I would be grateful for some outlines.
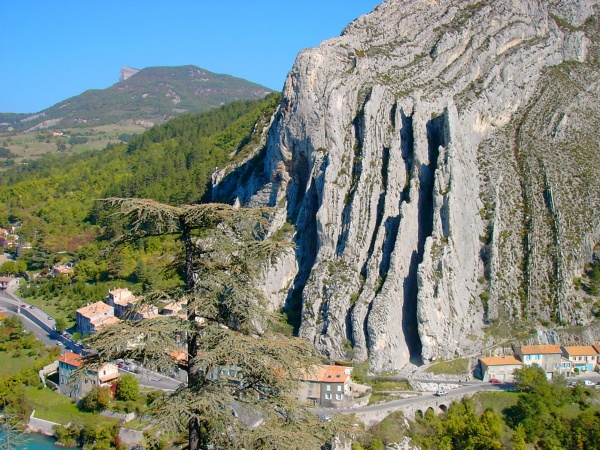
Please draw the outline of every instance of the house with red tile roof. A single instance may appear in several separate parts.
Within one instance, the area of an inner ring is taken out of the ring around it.
[[[119,376],[118,368],[115,364],[109,363],[104,364],[96,371],[89,370],[79,373],[73,373],[82,366],[81,355],[68,351],[60,357],[58,370],[59,378],[59,392],[71,398],[79,399],[85,396],[94,386],[103,387],[107,387],[117,380]]]
[[[354,405],[353,391],[353,384],[351,378],[352,367],[330,365],[326,366],[316,366],[306,371],[301,377],[298,392],[298,397],[301,401],[305,401],[321,407],[334,408],[346,407]]]

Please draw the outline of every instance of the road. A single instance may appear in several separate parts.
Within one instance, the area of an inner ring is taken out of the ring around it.
[[[184,371],[182,371],[179,379],[171,378],[143,368],[138,368],[136,373],[123,369],[119,369],[119,373],[126,373],[134,375],[138,378],[140,386],[142,386],[165,391],[174,391],[183,383],[185,383]]]
[[[11,315],[15,314],[19,316],[25,329],[33,333],[38,340],[51,347],[57,346],[61,341],[62,353],[67,349],[79,354],[86,354],[85,350],[80,346],[65,338],[53,329],[56,323],[55,319],[43,311],[23,301],[13,294],[5,291],[0,291],[0,312],[4,312]],[[139,380],[142,386],[169,391],[174,391],[182,382],[186,382],[184,372],[180,372],[178,379],[171,378],[139,367],[139,372],[135,373],[120,369],[120,373],[129,373],[135,375]]]
[[[381,411],[428,402],[434,399],[440,399],[432,392],[423,392],[422,394],[414,397],[361,407],[344,408],[334,409],[320,409],[315,411],[320,414],[328,415],[341,413],[346,414]],[[495,391],[497,392],[504,391],[512,387],[512,385],[506,384],[502,385],[498,385],[482,382],[473,382],[459,388],[448,390],[448,394],[444,398],[450,403],[455,399],[459,399],[465,394],[472,394],[481,391]]]
[[[0,310],[9,314],[17,314],[21,319],[25,329],[32,332],[39,340],[49,346],[57,346],[59,341],[61,343],[64,351],[65,348],[79,354],[84,353],[83,348],[68,340],[53,329],[56,323],[55,319],[43,311],[23,301],[13,294],[3,290],[0,293]]]

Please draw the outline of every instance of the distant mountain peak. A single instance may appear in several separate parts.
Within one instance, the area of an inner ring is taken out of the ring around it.
[[[139,70],[128,66],[125,66],[121,68],[119,81],[124,81],[130,77],[140,71]]]
[[[52,127],[61,128],[79,126],[85,127],[119,123],[129,120],[142,120],[148,123],[160,123],[182,114],[202,112],[236,100],[248,100],[261,98],[274,91],[268,88],[231,75],[217,74],[193,65],[184,66],[160,66],[137,69],[126,66],[120,70],[120,81],[105,89],[92,89],[58,103],[34,115],[17,115],[3,114],[0,118],[0,131],[10,128],[15,131],[30,131]]]

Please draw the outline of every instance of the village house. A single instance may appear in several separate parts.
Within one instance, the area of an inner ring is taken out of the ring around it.
[[[87,370],[84,374],[80,374],[76,379],[72,377],[73,372],[81,366],[81,355],[68,351],[60,357],[58,370],[59,378],[59,390],[60,394],[76,399],[84,397],[94,386],[103,387],[109,386],[118,379],[119,375],[118,367],[115,364],[107,363],[101,366],[98,371]]]
[[[317,366],[305,373],[301,378],[297,395],[299,400],[311,403],[316,406],[328,408],[334,408],[349,407],[354,405],[354,401],[352,393],[353,389],[353,385],[350,374],[353,368],[351,367],[328,365],[330,366]]]
[[[517,356],[522,362],[524,366],[530,366],[535,364],[541,367],[546,373],[548,380],[553,379],[554,375],[562,373],[563,370],[562,351],[558,345],[529,345],[527,346],[516,346],[513,348],[515,356]]]
[[[106,303],[114,308],[114,315],[119,318],[123,317],[127,311],[131,309],[138,300],[132,293],[129,289],[125,288],[118,288],[118,289],[111,290],[106,298]]]
[[[169,316],[176,315],[180,315],[184,314],[185,318],[186,302],[184,301],[180,301],[176,302],[172,302],[167,304],[161,309],[160,314]]]
[[[159,316],[157,307],[152,305],[143,305],[142,307],[130,314],[129,320],[142,320],[154,318]]]
[[[479,358],[479,368],[482,381],[489,381],[495,379],[504,382],[513,382],[514,369],[521,369],[523,365],[520,359],[512,355],[508,356],[496,356]]]
[[[114,308],[111,306],[103,302],[96,302],[79,309],[76,312],[76,329],[83,335],[91,335],[103,326],[119,322],[118,318],[114,316]]]
[[[600,356],[598,350],[592,345],[586,345],[584,346],[562,346],[561,348],[563,352],[563,357],[571,362],[572,367],[572,371],[569,375],[576,373],[590,372],[595,370]]]
[[[64,275],[73,276],[74,274],[73,264],[69,262],[70,263],[61,264],[57,264],[53,266],[52,267],[52,273],[55,275]]]
[[[11,291],[19,286],[19,280],[18,278],[10,277],[0,276],[0,290],[9,290]]]

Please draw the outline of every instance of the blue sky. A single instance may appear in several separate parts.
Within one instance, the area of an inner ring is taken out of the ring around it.
[[[350,21],[370,11],[383,0],[173,0],[169,1],[87,0],[0,0],[0,10],[3,18],[0,30],[0,112],[36,112],[91,88],[105,88],[117,82],[122,65],[138,68],[192,64],[213,72],[234,75],[280,91],[298,52],[304,48],[317,46],[321,41],[338,35]]]

